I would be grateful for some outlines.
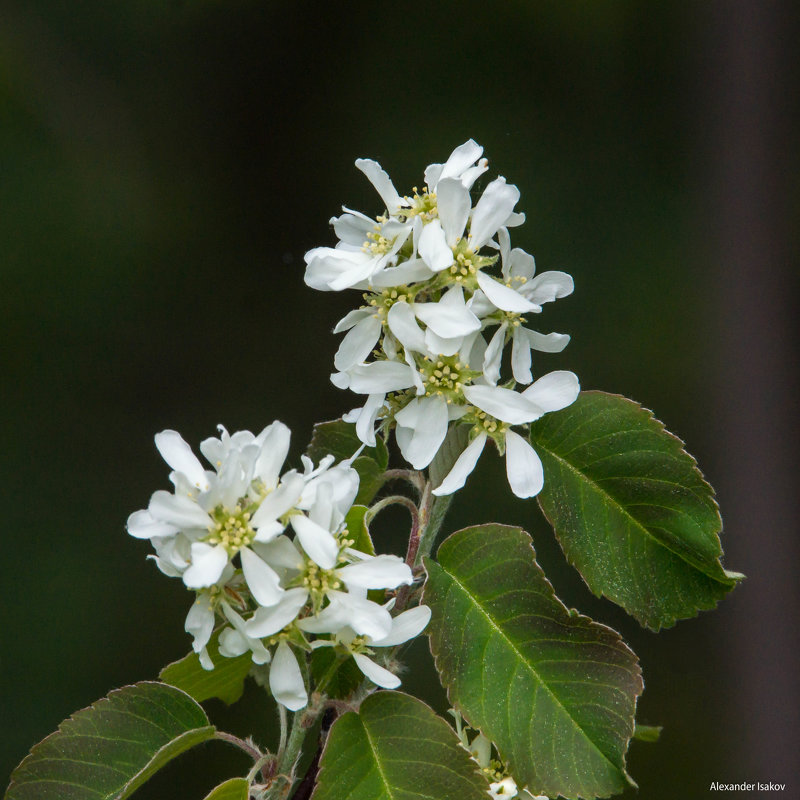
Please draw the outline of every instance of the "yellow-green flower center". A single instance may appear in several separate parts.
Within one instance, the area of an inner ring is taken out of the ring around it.
[[[454,356],[447,357],[441,356],[437,360],[433,360],[426,356],[419,364],[419,370],[427,396],[437,395],[444,396],[448,403],[454,401],[463,402],[463,386],[470,383],[473,378],[480,373],[468,369]]]
[[[363,295],[364,300],[375,310],[375,314],[383,321],[385,321],[389,310],[395,303],[404,302],[413,302],[413,297],[411,291],[405,286],[399,286],[397,287],[387,288],[380,292],[368,293]]]
[[[308,590],[314,614],[318,613],[321,608],[326,595],[329,591],[341,589],[342,583],[334,569],[324,569],[308,560],[304,573],[301,577],[303,587]]]
[[[223,544],[230,557],[235,556],[241,548],[249,546],[255,538],[256,532],[250,524],[251,512],[243,510],[241,504],[237,504],[234,509],[230,510],[222,505],[216,507],[211,515],[215,525],[209,529],[209,535],[206,540],[209,544],[214,545]]]
[[[405,217],[408,218],[415,216],[419,216],[426,222],[430,221],[438,217],[438,213],[437,198],[435,192],[430,192],[427,186],[424,186],[421,194],[417,187],[413,187],[413,196],[404,198],[411,207],[405,211]]]

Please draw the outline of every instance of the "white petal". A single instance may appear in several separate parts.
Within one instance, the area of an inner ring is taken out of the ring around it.
[[[222,656],[229,658],[234,658],[242,655],[250,649],[247,637],[242,634],[238,631],[232,628],[227,628],[220,633],[219,640],[219,651]]]
[[[336,573],[348,587],[359,587],[367,589],[393,589],[403,584],[411,585],[413,578],[411,570],[402,559],[394,555],[383,555],[372,557],[336,570]]]
[[[279,578],[275,571],[254,552],[245,546],[240,551],[243,573],[248,586],[253,596],[261,606],[272,606],[279,602],[284,591],[280,586]]]
[[[371,646],[382,647],[396,646],[412,639],[419,635],[426,627],[431,617],[431,609],[426,606],[418,606],[401,613],[392,619],[392,628],[389,634],[382,639],[370,642]]]
[[[446,338],[453,338],[466,335],[481,328],[480,320],[469,310],[465,304],[461,287],[455,286],[446,292],[438,303],[414,303],[414,310],[418,318],[431,328],[437,335]]]
[[[477,275],[477,281],[485,295],[496,307],[505,311],[520,313],[530,311],[539,311],[540,307],[528,300],[517,291],[495,280],[479,271]]]
[[[303,548],[311,559],[324,569],[332,569],[336,562],[338,554],[338,544],[331,533],[309,519],[303,514],[292,515],[291,522],[292,528],[294,529]]]
[[[275,524],[278,518],[287,513],[299,500],[305,487],[304,477],[292,471],[284,475],[278,487],[266,496],[252,518],[251,523],[252,527],[257,530],[256,541],[268,541],[274,537],[283,530],[283,525]]]
[[[574,283],[572,278],[569,274],[558,271],[548,271],[537,276],[528,283],[523,285],[522,292],[533,302],[541,305],[570,295],[574,289]]]
[[[482,319],[492,314],[496,311],[496,307],[492,304],[481,290],[477,289],[467,303],[467,307],[478,317]]]
[[[259,639],[248,636],[245,630],[245,620],[226,602],[222,602],[221,608],[225,616],[235,629],[245,640],[249,649],[251,650],[253,661],[257,664],[263,664],[268,663],[271,659],[270,653]]]
[[[447,402],[441,397],[428,397],[424,398],[414,398],[408,405],[394,416],[398,426],[408,429],[413,433],[401,446],[402,455],[416,469],[423,469],[432,461],[447,433],[448,423]]]
[[[401,685],[400,679],[395,675],[386,669],[378,665],[364,654],[354,653],[353,657],[357,665],[364,675],[377,685],[389,689],[395,689]]]
[[[155,435],[155,444],[163,458],[172,469],[184,474],[193,485],[203,490],[208,489],[208,482],[204,468],[180,434],[172,430],[165,430]]]
[[[471,202],[469,192],[460,180],[449,178],[440,181],[436,189],[438,214],[445,237],[446,243],[450,248],[454,247],[463,234],[471,209]]]
[[[365,174],[384,202],[386,208],[390,213],[394,213],[401,205],[402,201],[390,178],[377,162],[371,159],[357,159],[355,162],[356,167]]]
[[[327,487],[330,491],[328,500],[337,512],[344,513],[348,511],[358,491],[359,480],[358,473],[350,465],[348,461],[343,461],[322,473],[307,483],[297,507],[304,510],[313,510],[313,506],[317,501],[317,495],[320,488]],[[360,447],[356,454],[361,451]]]
[[[517,786],[512,777],[505,777],[502,781],[496,782],[491,782],[489,790],[489,796],[495,800],[506,800],[506,798],[518,798],[517,790]]]
[[[526,498],[535,496],[542,490],[544,480],[542,464],[537,454],[525,439],[509,429],[505,434],[506,450],[506,468],[508,480],[513,493],[520,498]]]
[[[463,487],[466,480],[473,470],[484,448],[487,438],[487,433],[480,433],[463,451],[453,465],[450,471],[439,486],[432,493],[437,496],[449,495]]]
[[[432,277],[434,273],[425,263],[422,259],[411,259],[395,267],[382,269],[376,272],[370,280],[371,285],[378,288],[388,288],[426,280]]]
[[[183,574],[183,581],[187,587],[197,589],[209,587],[218,581],[228,563],[228,553],[222,544],[212,546],[202,542],[196,542],[191,544],[191,565]]]
[[[375,314],[360,321],[348,332],[342,341],[334,358],[334,364],[337,370],[345,371],[364,361],[369,355],[377,343],[382,327],[381,319]]]
[[[425,332],[425,345],[427,352],[433,355],[452,356],[459,352],[463,345],[466,337],[460,336],[453,338],[443,338],[435,334],[430,327]]]
[[[522,394],[511,390],[500,387],[473,385],[475,386],[464,387],[463,392],[469,402],[496,418],[511,424],[521,424],[534,421],[543,415],[544,410]]]
[[[126,528],[129,534],[137,538],[144,539],[148,539],[154,537],[165,537],[173,535],[177,533],[179,528],[167,522],[160,520],[156,520],[148,510],[140,510],[133,513],[129,516],[126,524]]]
[[[193,648],[194,652],[198,653],[206,647],[213,631],[215,619],[215,614],[208,593],[200,593],[187,614],[184,630],[194,637]]]
[[[286,591],[278,604],[270,608],[258,608],[252,618],[245,623],[245,630],[250,637],[263,638],[277,633],[295,620],[308,599],[308,593],[305,588],[297,587]]]
[[[348,617],[346,624],[358,634],[368,636],[372,639],[381,639],[388,635],[391,630],[392,621],[388,610],[364,597],[359,596],[352,592],[329,591],[328,595],[333,604],[340,606],[346,610]]]
[[[260,450],[254,465],[254,476],[260,478],[268,489],[274,489],[278,482],[278,477],[289,450],[291,435],[290,429],[283,423],[275,421],[261,432],[257,438],[260,445]]]
[[[473,757],[481,767],[488,767],[491,759],[491,742],[484,734],[479,734],[469,743],[469,749]]]
[[[447,178],[460,177],[464,171],[471,167],[483,153],[483,147],[472,139],[469,140],[455,148],[449,156],[437,178],[438,182]],[[429,183],[428,185],[431,190],[435,187]]]
[[[537,405],[546,412],[556,411],[567,407],[576,400],[580,392],[580,386],[577,376],[569,371],[553,371],[540,378],[522,392],[522,396]]]
[[[553,332],[548,334],[542,334],[538,332],[526,329],[519,329],[524,330],[529,343],[529,347],[541,352],[554,353],[560,352],[566,347],[570,340],[569,334],[562,334]]]
[[[515,381],[522,384],[529,384],[533,379],[531,371],[531,355],[530,340],[528,336],[528,331],[520,326],[514,329],[512,340],[512,356],[511,361],[512,371]]]
[[[425,353],[425,337],[423,332],[416,321],[414,311],[407,302],[399,302],[392,305],[387,316],[388,325],[391,332],[403,346],[407,350],[411,350],[421,353]]]
[[[374,312],[372,308],[360,308],[349,312],[337,323],[333,330],[334,333],[340,333],[350,329],[351,328],[364,318],[372,316]]]
[[[283,705],[291,711],[297,711],[307,705],[308,697],[301,672],[295,656],[289,645],[282,641],[278,645],[270,668],[269,679],[270,689],[277,702]]]
[[[360,411],[356,424],[356,432],[360,440],[368,446],[374,447],[376,445],[375,434],[375,426],[377,417],[383,406],[385,399],[385,393],[377,393],[369,395],[364,406]]]
[[[488,160],[484,158],[479,160],[476,165],[465,170],[461,175],[461,182],[469,191],[477,179],[488,170]]]
[[[214,665],[208,653],[206,648],[203,648],[198,654],[201,666],[204,670],[209,671],[214,669]]]
[[[275,568],[293,571],[299,571],[303,569],[304,561],[300,552],[288,536],[281,535],[266,543],[254,542],[251,547],[262,559]]]
[[[367,234],[373,230],[375,221],[357,212],[349,212],[337,217],[333,217],[330,221],[338,238],[342,241],[357,247],[361,247],[367,239]]]
[[[482,369],[483,362],[487,345],[483,335],[478,331],[465,338],[461,350],[461,357],[469,369],[475,370]]]
[[[309,633],[336,633],[349,626],[353,611],[341,603],[334,600],[316,615],[305,617],[297,621],[297,628]]]
[[[398,362],[383,361],[367,364],[358,365],[348,371],[350,391],[361,394],[373,394],[397,391],[408,388],[414,384],[412,371],[407,364]]]
[[[509,275],[515,277],[523,277],[528,279],[528,283],[523,284],[523,288],[528,288],[536,270],[534,257],[523,250],[519,248],[514,248],[509,255],[510,269]],[[534,302],[540,302],[535,299]]]
[[[329,286],[332,291],[339,291],[349,288],[355,288],[369,279],[372,275],[380,266],[380,260],[372,257],[367,260],[359,260],[330,281]]]
[[[488,242],[501,226],[507,224],[507,220],[520,196],[519,191],[516,186],[506,184],[504,177],[498,177],[487,186],[474,209],[470,229],[470,245],[472,249],[476,250]]]
[[[424,226],[419,241],[419,254],[430,269],[435,272],[439,272],[453,264],[453,253],[446,240],[442,226],[439,220],[434,220]]]
[[[444,166],[443,164],[435,163],[427,166],[424,173],[425,183],[428,188],[432,191],[434,191]]]
[[[307,267],[304,278],[306,284],[312,288],[322,291],[337,291],[354,286],[369,276],[378,265],[376,259],[369,255],[360,251],[353,252],[328,248],[317,248],[306,254]]]
[[[485,352],[482,368],[485,379],[493,386],[497,384],[500,376],[500,371],[507,327],[507,323],[503,323],[494,334]]]
[[[152,496],[148,508],[153,518],[177,527],[181,530],[202,529],[210,529],[213,523],[209,515],[191,497],[173,495],[164,490],[158,490]]]

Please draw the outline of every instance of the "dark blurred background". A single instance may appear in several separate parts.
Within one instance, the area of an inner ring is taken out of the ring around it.
[[[797,142],[791,122],[797,109],[796,18],[789,2],[505,2],[490,10],[474,0],[417,5],[206,0],[72,0],[5,0],[0,7],[0,323],[3,430],[0,689],[0,784],[26,752],[66,716],[122,684],[152,677],[190,646],[181,627],[191,597],[144,559],[150,547],[125,535],[124,520],[168,482],[151,436],[169,426],[195,445],[219,424],[257,431],[277,417],[293,427],[295,460],[308,440],[313,421],[338,415],[356,403],[326,381],[338,340],[329,331],[358,296],[316,293],[302,284],[304,251],[335,240],[326,220],[344,204],[377,214],[379,200],[352,161],[361,156],[379,159],[402,192],[421,182],[423,168],[471,136],[484,145],[493,170],[519,186],[528,221],[513,239],[536,256],[539,269],[565,269],[575,277],[576,294],[546,309],[541,328],[573,334],[562,356],[540,356],[538,369],[573,368],[585,386],[627,394],[647,406],[684,440],[717,490],[725,524],[726,566],[750,576],[718,609],[655,636],[591,594],[567,566],[533,502],[514,501],[497,458],[487,458],[454,505],[448,529],[491,518],[524,526],[533,533],[540,559],[564,601],[619,629],[641,657],[647,687],[639,705],[641,722],[666,726],[659,745],[632,744],[629,766],[647,800],[706,797],[711,781],[777,781],[794,797],[798,791],[797,505],[797,354],[791,321],[797,309]],[[243,761],[216,742],[178,762],[140,796],[201,798],[219,778],[244,771]],[[209,703],[214,720],[265,742],[275,733],[272,712],[259,692],[249,691],[240,712]],[[424,645],[417,645],[405,686],[441,704]]]

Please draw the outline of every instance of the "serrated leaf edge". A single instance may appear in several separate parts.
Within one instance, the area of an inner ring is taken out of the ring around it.
[[[688,458],[692,469],[702,485],[709,493],[707,497],[701,496],[693,487],[683,487],[699,498],[712,504],[719,525],[714,532],[719,546],[718,562],[729,582],[724,581],[717,575],[711,575],[703,568],[685,558],[685,554],[678,552],[652,534],[608,493],[589,478],[583,475],[569,463],[536,440],[531,440],[535,448],[541,448],[561,463],[596,487],[598,492],[608,497],[618,509],[649,537],[665,550],[671,553],[705,576],[723,586],[733,587],[746,577],[741,573],[725,570],[721,565],[721,560],[724,555],[720,535],[723,529],[722,519],[714,488],[708,483],[695,458],[686,449],[685,442],[677,435],[669,430],[653,411],[634,400],[619,394],[597,390],[585,390],[581,394],[599,395],[617,398],[631,404],[648,415],[648,421],[654,422],[658,427],[658,433],[664,434],[679,445],[678,454]],[[626,611],[646,628],[655,632],[673,627],[678,621],[696,618],[701,611],[711,610],[717,607],[722,598],[707,604],[699,604],[692,613],[684,616],[670,615],[656,625],[645,622],[635,615]],[[565,556],[568,562],[578,573],[584,583],[594,596],[604,598],[617,605],[616,601],[603,591],[594,591],[575,563],[562,547]],[[537,498],[537,503],[543,515],[553,530],[560,544],[557,526],[544,509],[540,494]]]
[[[630,733],[625,740],[627,744],[622,757],[622,769],[612,762],[598,749],[593,740],[589,740],[602,757],[616,770],[620,772],[625,781],[632,787],[638,789],[638,785],[627,771],[625,754],[633,737],[638,700],[644,690],[644,683],[640,664],[635,652],[630,648],[619,633],[612,628],[566,606],[556,593],[552,584],[542,569],[543,579],[552,592],[552,597],[571,618],[584,620],[614,634],[618,639],[621,646],[633,656],[636,666],[634,676],[639,678],[639,691],[635,694],[633,711],[630,722]],[[439,664],[439,656],[435,653],[431,636],[426,634],[430,650],[441,684],[445,690],[449,703],[473,729],[480,730],[477,726],[473,725],[466,711],[451,694],[451,688],[445,684]],[[541,568],[536,561],[532,538],[522,527],[500,523],[484,523],[480,525],[469,526],[456,531],[441,542],[439,549],[450,539],[456,535],[472,528],[490,525],[524,533],[528,537],[534,563]],[[427,563],[431,562],[450,575],[432,555],[422,559],[426,572],[426,579],[421,600],[422,605],[426,602],[425,593],[429,572]],[[612,796],[612,794],[604,795],[579,795],[575,796],[577,800],[590,800]],[[556,698],[554,698],[576,727],[583,733],[583,730]],[[549,686],[539,678],[541,684],[550,692]]]
[[[368,701],[370,697],[375,695],[386,694],[396,695],[411,698],[430,711],[436,718],[441,720],[453,733],[455,746],[461,746],[459,742],[456,734],[444,719],[433,710],[429,705],[419,698],[406,693],[392,690],[383,690],[373,693],[361,703]],[[324,763],[325,756],[332,736],[328,735],[320,755],[320,766]],[[314,800],[321,777],[327,768],[322,766],[321,767],[317,777],[317,783],[311,796],[310,800]],[[488,782],[480,767],[475,763],[475,775],[487,782],[487,795],[488,793]],[[374,748],[371,738],[367,733],[367,737],[374,754]],[[354,710],[346,712],[360,716],[359,710]],[[384,785],[388,787],[388,784],[381,770],[381,775]],[[366,733],[366,727],[362,721],[362,726]],[[335,721],[337,721],[347,715],[344,714]],[[376,763],[379,763],[376,758]]]
[[[62,734],[62,727],[66,722],[73,721],[76,716],[91,710],[96,710],[98,706],[109,701],[111,697],[126,690],[144,685],[164,686],[185,696],[201,710],[207,722],[209,722],[207,715],[198,702],[187,693],[175,686],[158,681],[142,681],[113,689],[106,695],[87,706],[72,713],[60,723],[57,729],[32,746],[29,752],[11,773],[10,780],[3,797],[7,798],[14,787],[22,785],[14,779],[14,775],[28,762],[37,756],[37,751],[52,739]],[[134,776],[113,796],[112,800],[125,797],[125,792],[137,788],[139,784],[133,784],[137,779],[146,772],[148,768],[162,751],[185,737],[206,731],[212,734],[217,730],[214,725],[203,726],[186,731],[157,750],[152,756],[146,765]]]

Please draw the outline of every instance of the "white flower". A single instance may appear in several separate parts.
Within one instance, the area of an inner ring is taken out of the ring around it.
[[[468,745],[465,731],[459,726],[459,734],[463,744],[469,751],[472,758],[476,761],[490,781],[488,795],[495,800],[549,800],[546,796],[533,796],[525,789],[519,790],[513,778],[505,773],[505,768],[500,762],[491,760],[491,753],[492,745],[489,739],[482,734],[478,733]],[[456,717],[460,726],[460,717]]]
[[[384,636],[377,638],[365,634],[359,635],[355,629],[349,625],[344,625],[337,631],[333,640],[326,641],[322,640],[315,642],[315,646],[341,646],[351,653],[355,663],[363,674],[379,687],[396,690],[402,683],[397,675],[371,658],[374,648],[394,647],[409,641],[419,635],[425,628],[430,620],[431,612],[427,606],[417,606],[400,613],[392,619],[389,631]],[[388,609],[394,601],[386,605]]]
[[[479,425],[475,426],[476,435],[460,455],[443,481],[433,492],[437,496],[450,494],[462,487],[474,468],[490,434],[496,441],[501,437],[504,445],[508,482],[514,494],[522,498],[533,497],[541,491],[544,479],[541,461],[533,448],[523,437],[511,430],[509,426],[534,422],[546,413],[564,408],[576,400],[580,390],[577,377],[572,372],[556,371],[543,376],[521,393],[495,386],[472,386],[463,388],[464,394],[470,403],[486,415]]]
[[[415,193],[412,197],[401,197],[388,175],[376,161],[358,158],[355,163],[373,185],[383,201],[386,212],[375,219],[346,208],[344,215],[330,219],[339,241],[335,248],[319,247],[306,253],[305,282],[313,288],[325,291],[339,291],[343,289],[395,286],[428,279],[453,262],[452,248],[461,236],[471,211],[469,190],[477,178],[487,167],[485,159],[479,159],[483,149],[472,140],[455,149],[445,164],[430,165],[425,173],[427,186],[422,194]],[[478,227],[481,236],[485,236],[494,217],[491,212],[499,195],[492,189],[478,214]],[[405,252],[411,236],[413,240],[410,252]],[[498,224],[508,221],[508,213]],[[498,229],[495,225],[488,238]]]
[[[221,426],[221,437],[204,440],[200,449],[215,469],[206,471],[178,432],[168,430],[155,435],[156,447],[173,471],[169,477],[175,488],[174,494],[162,490],[154,493],[147,510],[136,512],[129,517],[127,529],[135,537],[153,539],[157,553],[157,564],[168,574],[179,574],[188,588],[203,589],[219,584],[227,567],[238,555],[248,590],[261,605],[273,605],[283,593],[276,573],[257,553],[257,543],[271,540],[280,533],[285,525],[279,520],[299,499],[305,486],[303,477],[291,472],[280,479],[279,474],[289,446],[290,431],[283,423],[275,422],[256,436],[244,430],[230,436]]]
[[[364,444],[375,445],[375,426],[393,427],[402,455],[415,469],[425,469],[436,456],[452,424],[472,424],[471,440],[436,494],[448,494],[464,485],[489,437],[505,455],[511,490],[520,497],[531,497],[542,489],[542,463],[523,437],[509,428],[515,425],[527,425],[548,411],[567,406],[577,395],[578,379],[572,373],[551,373],[533,384],[531,350],[554,353],[563,350],[570,336],[558,333],[543,334],[526,327],[527,315],[541,313],[543,305],[573,292],[572,277],[556,271],[536,275],[534,258],[520,248],[512,248],[508,228],[520,224],[525,216],[514,211],[520,195],[502,176],[490,181],[473,207],[469,189],[488,167],[480,146],[471,140],[456,148],[444,164],[431,164],[424,173],[427,185],[411,196],[401,196],[379,164],[364,159],[356,163],[366,173],[385,203],[386,215],[373,220],[349,211],[333,223],[340,240],[336,256],[325,250],[324,259],[342,259],[340,249],[358,253],[359,265],[373,259],[365,270],[333,278],[332,263],[323,259],[323,250],[312,251],[306,282],[323,277],[324,288],[344,288],[346,284],[366,291],[366,305],[349,312],[334,330],[345,335],[333,360],[337,371],[330,378],[336,386],[367,396],[363,406],[346,415]],[[510,366],[514,382],[529,388],[521,392],[500,385],[505,345],[511,344]],[[383,228],[395,222],[404,237],[399,248]],[[561,380],[561,395],[555,383]]]

